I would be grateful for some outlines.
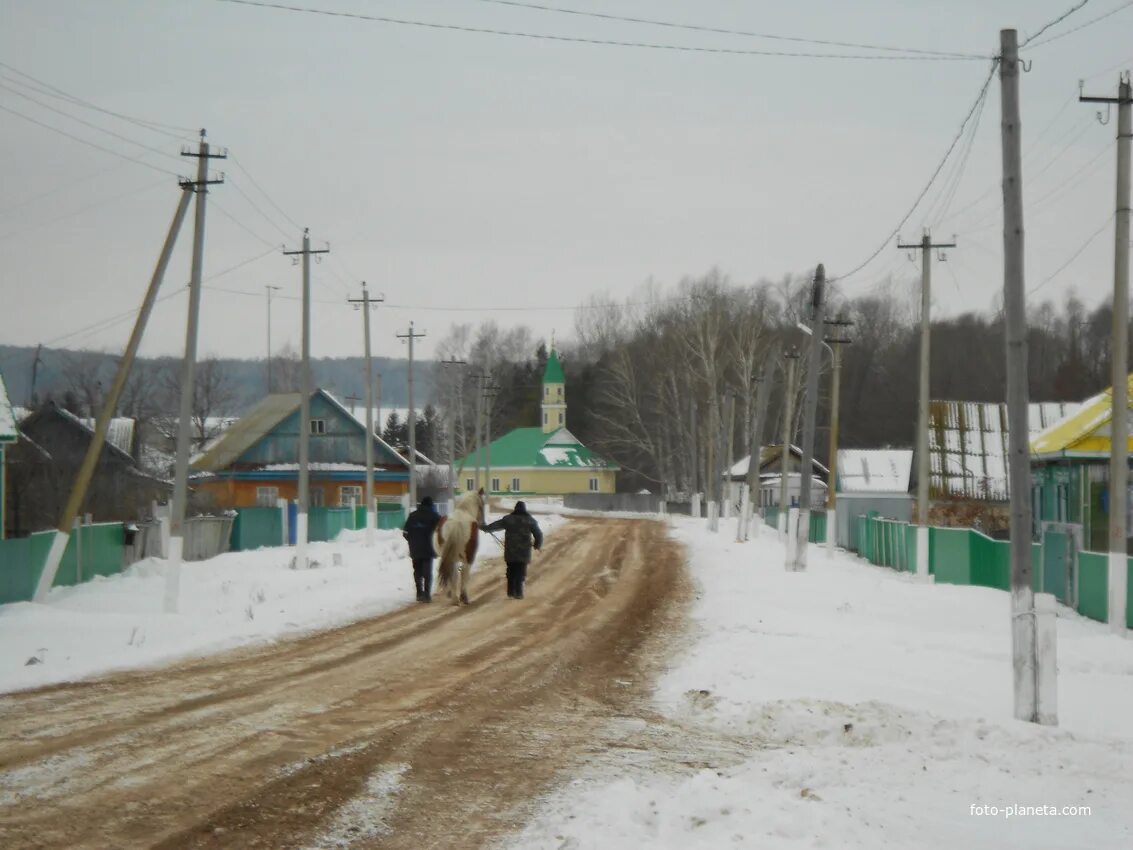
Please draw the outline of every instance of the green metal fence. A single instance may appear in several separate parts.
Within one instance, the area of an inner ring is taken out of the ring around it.
[[[812,510],[810,514],[809,531],[809,541],[813,543],[821,543],[826,541],[826,512],[822,510]],[[778,524],[779,508],[774,505],[769,505],[762,508],[765,523],[772,528],[776,528]]]
[[[266,547],[283,546],[283,512],[280,508],[264,507],[248,507],[236,509],[237,516],[233,526],[230,547],[232,551],[244,551]]]
[[[53,583],[53,587],[79,584],[96,576],[107,576],[122,572],[125,557],[124,532],[122,523],[101,523],[78,527],[69,540]],[[25,537],[0,541],[0,604],[31,600],[40,577],[55,531],[44,531]]]
[[[1010,586],[1010,541],[993,539],[973,529],[939,528],[929,527],[929,572],[937,582],[1008,590]],[[856,518],[859,555],[873,564],[903,571],[915,571],[916,527],[905,522],[886,519],[875,514]],[[1106,554],[1078,551],[1076,577],[1076,609],[1085,616],[1106,623],[1108,591]],[[1043,552],[1041,545],[1032,543],[1032,585],[1037,592],[1041,590]],[[1133,629],[1133,559],[1126,563],[1130,573],[1127,607],[1127,625]],[[1056,595],[1067,603],[1066,574],[1062,573],[1047,584],[1061,591]]]
[[[355,513],[354,508],[311,507],[308,514],[308,538],[309,542],[333,541],[343,529],[355,529]]]

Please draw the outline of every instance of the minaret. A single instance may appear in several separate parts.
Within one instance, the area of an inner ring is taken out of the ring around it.
[[[552,433],[566,426],[565,377],[560,363],[554,350],[553,343],[546,365],[542,381],[543,391],[541,405],[541,425],[543,433]]]

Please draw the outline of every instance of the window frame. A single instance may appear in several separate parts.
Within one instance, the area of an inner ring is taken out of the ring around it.
[[[327,420],[324,418],[311,418],[309,421],[309,434],[312,436],[321,436],[327,434],[326,427]]]
[[[256,490],[256,507],[277,507],[279,496],[279,490],[278,486],[264,485],[257,485]]]
[[[589,492],[600,492],[600,481],[598,477],[591,477],[588,482],[589,488]]]

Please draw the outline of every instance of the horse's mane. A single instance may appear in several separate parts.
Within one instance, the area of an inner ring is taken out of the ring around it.
[[[479,492],[474,491],[463,494],[456,502],[454,508],[454,513],[458,512],[465,514],[474,519],[478,519],[481,504]]]

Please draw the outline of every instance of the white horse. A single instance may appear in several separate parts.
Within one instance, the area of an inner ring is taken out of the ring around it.
[[[467,589],[471,568],[476,556],[478,545],[478,524],[485,502],[483,489],[476,492],[466,493],[456,501],[454,509],[438,526],[436,531],[440,558],[438,573],[438,588],[445,588],[454,605],[469,604]]]

